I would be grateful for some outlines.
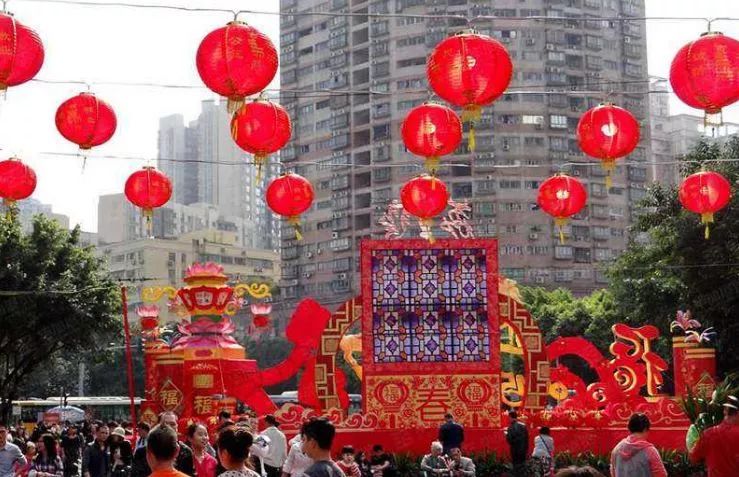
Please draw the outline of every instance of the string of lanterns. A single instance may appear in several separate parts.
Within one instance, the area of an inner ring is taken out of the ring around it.
[[[401,136],[408,151],[424,158],[427,173],[410,180],[401,187],[401,202],[406,211],[418,219],[423,235],[432,240],[431,226],[434,218],[443,212],[449,200],[448,188],[436,175],[440,159],[456,151],[462,141],[462,122],[469,124],[468,146],[471,152],[475,150],[475,122],[480,120],[482,108],[491,104],[509,88],[513,72],[511,56],[503,44],[491,37],[472,30],[465,30],[439,42],[428,56],[426,72],[429,86],[438,97],[462,110],[461,117],[452,109],[441,104],[427,102],[410,110],[401,126]],[[243,150],[253,155],[259,177],[268,156],[277,152],[289,142],[292,130],[290,117],[284,108],[266,98],[263,92],[275,77],[278,67],[278,53],[270,39],[255,28],[236,20],[207,34],[196,51],[196,66],[201,79],[209,89],[227,99],[233,140]],[[689,106],[704,110],[707,124],[721,123],[721,109],[739,100],[739,42],[718,32],[708,32],[679,50],[671,65],[670,82],[676,95]],[[639,141],[639,124],[630,111],[606,102],[589,110],[580,118],[577,128],[578,144],[584,153],[601,161],[610,187],[615,162],[633,152]],[[60,134],[84,151],[107,142],[115,133],[117,122],[112,106],[88,91],[62,102],[56,113],[56,125]],[[34,78],[44,62],[44,47],[37,33],[19,22],[10,14],[0,12],[0,90],[19,85]],[[716,172],[703,171],[685,178],[680,188],[680,201],[686,209],[701,214],[707,239],[714,213],[726,206],[732,193],[728,181]],[[286,218],[301,240],[299,216],[311,207],[315,194],[310,181],[294,173],[287,173],[272,180],[266,189],[266,202],[273,212]],[[587,200],[587,191],[581,182],[575,178],[560,174],[543,181],[539,188],[537,200],[543,211],[553,217],[563,239],[562,227],[568,219],[582,210]],[[166,175],[151,166],[131,174],[126,182],[125,193],[129,201],[143,210],[149,224],[153,208],[162,207],[171,197],[172,185]],[[21,200],[31,195],[36,185],[35,172],[16,158],[0,162],[0,197],[7,201]],[[246,99],[258,95],[252,102]]]

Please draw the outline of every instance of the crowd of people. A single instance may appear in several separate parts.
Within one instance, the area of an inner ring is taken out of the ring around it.
[[[10,428],[0,421],[0,477],[333,477],[399,477],[397,463],[393,455],[377,443],[368,455],[345,445],[333,461],[331,452],[336,430],[326,418],[314,418],[304,424],[300,433],[288,441],[275,417],[271,415],[265,417],[266,428],[258,434],[247,418],[233,422],[227,411],[220,414],[216,434],[212,439],[206,425],[194,423],[180,433],[177,415],[165,411],[154,428],[141,421],[135,432],[131,423],[103,422],[46,426],[40,423],[29,436],[23,427]],[[509,445],[514,476],[549,477],[606,477],[589,466],[555,469],[555,442],[548,427],[541,427],[530,452],[529,428],[511,410],[509,426],[503,431]],[[689,454],[693,462],[705,462],[709,477],[739,476],[739,399],[730,395],[724,406],[724,423],[704,432]],[[610,477],[666,477],[667,473],[657,450],[648,440],[650,421],[646,415],[638,413],[631,416],[628,425],[629,435],[617,444],[611,453]],[[463,455],[464,429],[449,413],[439,429],[438,437],[420,463],[421,477],[476,477],[475,461]]]

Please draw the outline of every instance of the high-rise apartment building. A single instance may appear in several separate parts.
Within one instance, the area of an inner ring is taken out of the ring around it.
[[[464,0],[281,0],[281,87],[286,90],[336,90],[335,94],[293,94],[286,91],[280,99],[294,121],[293,139],[280,158],[311,180],[317,190],[314,206],[305,216],[304,240],[298,243],[287,228],[282,235],[283,298],[291,301],[310,295],[331,306],[359,293],[358,269],[359,240],[382,235],[377,223],[389,200],[396,199],[402,183],[419,172],[420,159],[406,152],[398,128],[408,110],[429,98],[416,92],[427,88],[425,63],[430,50],[445,37],[468,27],[464,18],[495,16],[473,22],[476,29],[505,43],[514,61],[514,76],[509,93],[484,110],[477,129],[476,153],[468,153],[465,145],[450,160],[457,166],[439,171],[454,199],[471,201],[477,235],[498,237],[502,274],[524,283],[566,286],[581,294],[604,284],[603,266],[627,246],[627,230],[637,201],[645,195],[646,163],[649,156],[648,97],[637,92],[648,90],[645,21],[622,21],[622,17],[644,17],[644,0],[500,0],[484,2]],[[575,137],[575,128],[582,112],[608,99],[630,110],[644,125],[641,145],[627,160],[633,165],[617,167],[610,192],[598,161],[582,156]],[[541,181],[562,169],[586,182],[590,197],[587,208],[566,228],[567,242],[560,245],[552,220],[536,208],[536,192]],[[340,90],[372,90],[377,94],[340,94]],[[354,16],[307,14],[349,12]],[[549,17],[545,20],[521,20],[528,16]]]
[[[212,100],[202,101],[202,110],[197,119],[185,125],[182,115],[172,115],[160,119],[158,167],[173,180],[173,203],[186,205],[199,204],[208,204],[216,207],[222,216],[243,218],[251,225],[254,248],[272,249],[278,247],[279,224],[267,207],[264,198],[264,192],[273,168],[265,167],[262,179],[257,181],[255,166],[249,164],[254,159],[238,147],[231,138],[230,121],[225,101],[218,103]]]
[[[690,152],[701,141],[722,143],[739,132],[739,124],[726,122],[719,126],[706,126],[704,116],[697,114],[671,114],[667,93],[650,94],[650,109],[651,147],[652,157],[651,166],[653,180],[664,184],[677,185],[681,180],[679,159]],[[666,79],[652,77],[650,90],[655,91],[667,91],[667,84]]]

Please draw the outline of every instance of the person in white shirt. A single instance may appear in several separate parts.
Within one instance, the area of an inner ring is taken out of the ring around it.
[[[282,468],[282,477],[295,477],[302,476],[305,470],[313,464],[313,460],[302,451],[302,444],[301,435],[299,434],[289,441],[290,449],[286,460]]]
[[[261,434],[270,438],[270,444],[269,453],[262,459],[267,477],[281,477],[282,468],[287,458],[287,443],[285,435],[278,429],[280,424],[272,414],[265,416],[265,422],[268,426]]]

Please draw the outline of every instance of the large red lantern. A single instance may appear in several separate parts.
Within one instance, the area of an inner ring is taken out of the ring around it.
[[[273,44],[268,37],[254,28],[242,22],[234,21],[209,33],[202,41],[196,54],[196,65],[201,78],[208,88],[220,95],[228,98],[228,111],[234,113],[243,103],[245,97],[255,94],[265,89],[276,75],[278,64],[278,54]]]
[[[438,167],[439,156],[451,154],[456,150],[462,139],[462,127],[460,119],[454,111],[445,106],[432,103],[425,103],[412,109],[407,115],[402,123],[401,130],[403,141],[407,149],[412,153],[426,158],[426,167],[431,174],[435,173]]]
[[[125,184],[125,194],[128,200],[134,205],[142,209],[147,221],[148,232],[151,233],[151,218],[153,214],[153,209],[160,207],[167,203],[171,197],[172,193],[172,185],[170,179],[163,173],[150,166],[148,166],[135,172],[129,176]]]
[[[55,119],[57,129],[64,138],[78,145],[81,150],[87,150],[107,142],[115,133],[117,125],[117,117],[109,104],[91,93],[82,93],[63,102],[57,110]]]
[[[509,85],[512,75],[513,66],[509,53],[501,43],[491,37],[469,30],[449,37],[440,42],[429,55],[427,63],[427,74],[429,85],[437,95],[449,103],[463,108],[462,120],[471,123],[469,147],[474,151],[474,122],[480,119],[481,107],[491,103],[501,95]]]
[[[706,123],[721,124],[721,109],[739,100],[739,41],[718,32],[706,32],[698,39],[687,44],[680,49],[673,60],[670,71],[670,83],[675,94],[690,107],[704,110],[706,115]]]
[[[272,180],[269,185],[266,192],[266,200],[268,205],[273,212],[287,218],[289,223],[293,226],[296,232],[296,240],[302,240],[300,228],[300,215],[311,207],[314,197],[314,190],[312,185],[308,180],[301,176],[293,173],[287,173]]]
[[[0,162],[0,196],[6,205],[11,206],[17,201],[25,199],[33,193],[37,184],[37,180],[36,175],[33,169],[14,157]]]
[[[563,227],[567,222],[570,217],[578,213],[584,208],[587,198],[587,192],[583,184],[577,179],[567,175],[561,174],[549,178],[540,185],[538,192],[537,202],[544,212],[555,218],[555,223],[559,229],[560,242],[564,243],[564,238]]]
[[[19,22],[12,15],[5,13],[0,13],[0,90],[5,90],[10,86],[15,86],[31,80],[38,72],[43,65],[44,57],[44,50],[43,45],[37,33]]]
[[[705,224],[705,238],[708,239],[710,232],[709,226],[714,220],[713,214],[726,206],[731,198],[731,187],[729,182],[725,177],[718,173],[710,171],[703,171],[691,175],[684,179],[679,188],[679,199],[682,205],[691,212],[701,214],[701,223]]]
[[[433,243],[433,236],[431,231],[432,219],[443,212],[447,206],[450,196],[445,183],[436,177],[425,174],[410,180],[403,185],[400,191],[400,197],[402,205],[406,212],[418,218],[421,226],[422,234],[426,236]]]
[[[609,103],[604,103],[586,111],[580,119],[577,128],[577,136],[580,147],[586,155],[600,159],[604,168],[607,172],[607,188],[611,187],[611,173],[615,167],[615,161],[633,152],[638,144],[640,136],[640,130],[638,121],[629,111]]]
[[[258,170],[258,177],[261,177],[261,169],[268,155],[276,152],[286,145],[291,136],[292,129],[290,117],[285,109],[279,105],[270,101],[260,99],[243,105],[233,116],[231,124],[232,136],[237,145],[247,152],[253,154]]]

